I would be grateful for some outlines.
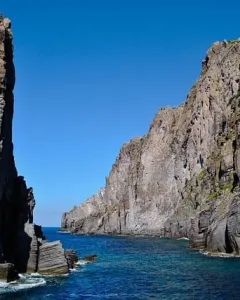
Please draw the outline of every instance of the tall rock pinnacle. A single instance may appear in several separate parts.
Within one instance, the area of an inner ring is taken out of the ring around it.
[[[24,178],[18,175],[15,165],[13,153],[12,128],[12,124],[14,105],[14,99],[13,92],[15,81],[15,71],[13,61],[13,39],[10,19],[5,19],[0,13],[0,280],[4,280],[8,281],[17,278],[17,273],[27,273],[38,272],[42,274],[63,274],[68,273],[68,262],[60,242],[48,243],[42,233],[41,227],[33,224],[33,211],[35,204],[34,194],[32,188],[27,188]]]

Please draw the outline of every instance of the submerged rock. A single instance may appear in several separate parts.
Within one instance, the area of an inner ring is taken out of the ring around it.
[[[81,259],[82,261],[91,262],[95,261],[98,257],[97,255],[91,255],[87,256]]]
[[[240,227],[239,195],[240,157],[240,46],[239,40],[215,43],[208,51],[206,57],[202,63],[202,69],[201,76],[191,89],[184,104],[178,107],[162,109],[157,113],[146,135],[124,144],[116,160],[106,181],[106,187],[79,206],[64,214],[62,218],[62,229],[81,234],[145,234],[179,238],[188,236],[191,247],[208,250],[212,252],[239,253],[240,241],[239,237]]]

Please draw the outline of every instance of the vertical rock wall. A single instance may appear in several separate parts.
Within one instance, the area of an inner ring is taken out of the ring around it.
[[[28,273],[37,272],[41,273],[42,269],[44,274],[64,274],[68,272],[68,266],[64,251],[60,242],[48,243],[43,236],[41,228],[33,223],[33,213],[35,202],[32,188],[27,188],[24,178],[18,175],[15,165],[13,153],[12,128],[12,124],[14,104],[14,97],[13,92],[15,81],[15,71],[13,61],[13,46],[12,39],[11,22],[0,14],[0,280],[11,280],[17,277],[17,273]]]

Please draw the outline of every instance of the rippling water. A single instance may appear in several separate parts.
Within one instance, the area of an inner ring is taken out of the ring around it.
[[[19,299],[30,300],[45,299],[49,300],[94,299],[217,299],[240,299],[240,258],[213,258],[205,256],[196,251],[189,249],[187,241],[155,238],[131,237],[76,236],[57,233],[57,228],[45,228],[44,232],[50,240],[60,239],[65,248],[72,248],[77,250],[80,257],[91,254],[96,254],[100,257],[96,262],[82,266],[67,277],[59,278],[49,278],[33,277],[25,279],[30,285],[17,285],[10,287],[0,288],[0,299]]]

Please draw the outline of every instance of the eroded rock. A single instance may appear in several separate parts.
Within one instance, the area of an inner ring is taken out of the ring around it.
[[[56,241],[54,242],[47,242],[42,244],[39,248],[38,272],[43,275],[63,275],[68,273],[68,264],[66,256],[64,254],[64,250],[60,241]]]

